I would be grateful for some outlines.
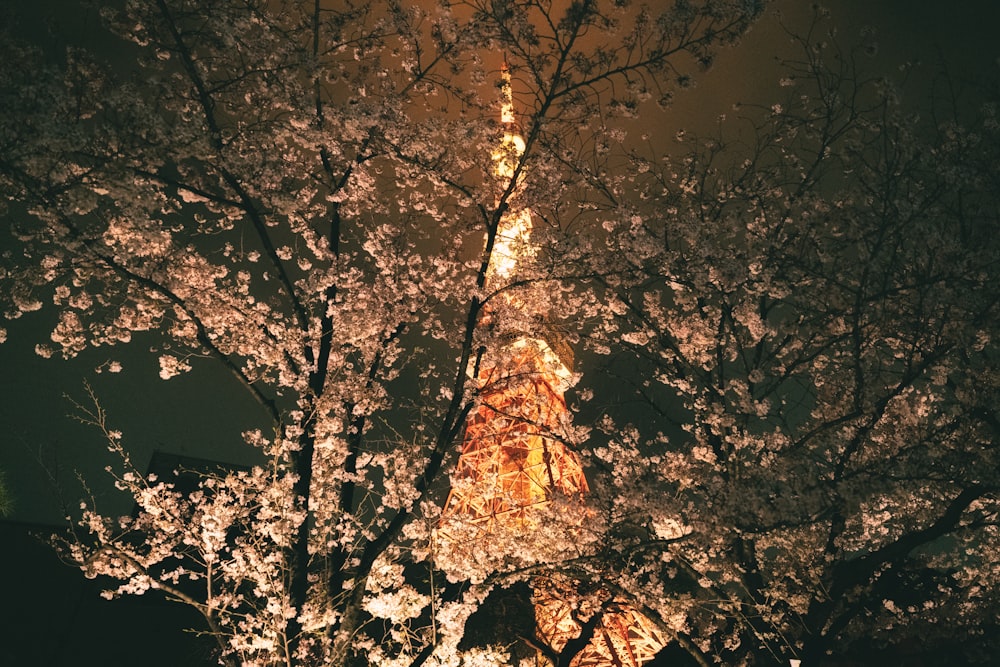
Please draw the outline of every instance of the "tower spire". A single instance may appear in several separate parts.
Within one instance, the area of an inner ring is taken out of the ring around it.
[[[506,125],[513,125],[516,121],[514,112],[513,97],[511,82],[510,68],[505,53],[504,58],[501,68],[501,122]]]
[[[502,137],[498,146],[493,150],[494,171],[496,176],[501,179],[509,179],[514,177],[521,157],[524,153],[526,146],[524,139],[519,133],[517,126],[514,108],[510,69],[505,56],[501,67],[500,102],[500,119],[503,126]]]

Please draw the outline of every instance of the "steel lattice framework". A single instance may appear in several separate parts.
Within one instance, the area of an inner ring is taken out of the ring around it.
[[[445,515],[460,516],[489,533],[491,523],[501,521],[529,529],[530,509],[546,502],[554,492],[579,499],[588,489],[581,465],[575,453],[552,435],[561,432],[568,414],[562,389],[563,379],[546,364],[548,346],[538,339],[521,339],[508,357],[510,366],[484,368],[480,375],[482,401],[467,422],[462,451],[454,476],[455,481],[465,481],[453,487],[446,505]]]
[[[481,360],[476,378],[481,401],[467,421],[461,452],[443,514],[442,525],[461,523],[466,538],[484,537],[501,527],[529,536],[535,529],[533,515],[558,495],[580,503],[580,514],[585,516],[583,497],[589,489],[579,458],[559,435],[570,421],[564,394],[572,363],[570,350],[552,335],[538,336],[526,333]],[[552,577],[537,577],[533,583],[537,638],[559,653],[590,622],[597,621],[591,641],[573,658],[572,667],[638,667],[652,658],[666,643],[650,620],[602,588],[581,596],[574,581]],[[494,247],[490,277],[495,288],[516,271],[518,257],[533,252],[530,243],[531,218],[527,209],[506,214]],[[507,129],[494,157],[499,178],[513,175],[512,159],[519,157],[525,143],[515,131],[509,73],[504,65],[501,118]],[[507,300],[508,305],[523,309],[523,304]],[[440,535],[448,542],[448,531],[444,527]]]
[[[600,614],[590,642],[572,661],[572,667],[638,667],[653,658],[667,643],[658,629],[648,618],[626,604],[618,602],[607,590],[599,589],[586,596],[580,596],[573,582],[563,579],[538,577],[533,583],[533,602],[535,606],[537,635],[556,652],[562,651],[568,642],[578,637],[585,623],[595,614]]]

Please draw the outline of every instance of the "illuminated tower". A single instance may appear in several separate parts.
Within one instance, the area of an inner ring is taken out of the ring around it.
[[[573,512],[578,523],[588,516],[582,500],[589,488],[578,457],[559,437],[570,420],[564,396],[572,366],[572,350],[535,314],[515,290],[503,290],[514,278],[520,262],[536,252],[530,241],[532,224],[529,210],[513,206],[501,219],[492,250],[487,287],[498,291],[498,299],[483,314],[483,326],[494,328],[496,344],[479,359],[475,378],[481,404],[468,419],[462,449],[443,514],[441,536],[454,545],[504,532],[506,537],[541,540],[537,519],[555,497],[578,505]],[[635,667],[650,659],[666,644],[650,621],[602,589],[581,593],[575,582],[559,577],[539,577],[532,583],[537,636],[557,652],[580,634],[582,626],[595,613],[602,614],[590,642],[573,660],[573,667]],[[505,63],[503,68],[501,118],[505,130],[493,156],[496,176],[504,187],[514,178],[524,179],[519,163],[526,146],[516,127],[509,72]],[[522,315],[514,320],[534,322],[532,329],[513,327],[507,332],[504,311]],[[599,599],[601,608],[587,608]]]
[[[478,409],[468,418],[462,452],[453,479],[454,483],[445,508],[445,516],[475,530],[463,530],[468,539],[503,527],[530,530],[532,510],[546,503],[556,493],[579,500],[588,489],[579,459],[564,443],[555,438],[569,418],[564,396],[572,362],[572,351],[550,332],[516,331],[496,332],[494,338],[503,341],[481,355],[475,380],[481,399]],[[487,288],[501,290],[495,302],[484,311],[481,325],[501,329],[507,324],[499,310],[524,309],[515,291],[503,290],[517,270],[518,261],[534,254],[530,241],[532,221],[527,208],[508,211],[500,221],[488,269]],[[516,132],[508,71],[503,69],[502,140],[493,155],[496,177],[507,184],[514,176],[525,145],[522,137]]]

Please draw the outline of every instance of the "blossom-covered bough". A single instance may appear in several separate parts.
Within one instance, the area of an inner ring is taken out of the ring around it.
[[[100,405],[81,401],[81,413],[124,459],[115,481],[138,505],[133,516],[107,517],[88,502],[63,553],[117,595],[156,590],[199,609],[226,662],[251,665],[442,665],[515,663],[529,651],[570,660],[580,635],[553,649],[528,621],[473,627],[512,597],[543,575],[576,583],[567,614],[582,631],[627,607],[697,663],[756,664],[873,649],[880,645],[961,637],[969,651],[985,650],[997,607],[997,297],[997,123],[994,105],[963,116],[939,106],[915,119],[887,82],[860,78],[853,55],[804,39],[803,61],[787,64],[788,97],[775,107],[745,108],[720,125],[720,136],[650,145],[630,117],[654,113],[761,13],[757,2],[681,0],[661,9],[608,1],[331,2],[130,0],[104,16],[136,65],[109,67],[79,48],[52,62],[12,38],[0,40],[0,184],[18,246],[4,256],[0,290],[8,318],[49,307],[58,320],[40,355],[73,357],[93,346],[153,345],[163,379],[218,363],[256,400],[267,427],[243,434],[257,455],[231,471],[208,471],[192,493],[174,479],[149,477]],[[506,558],[448,558],[437,535],[464,434],[488,401],[481,372],[511,350],[509,332],[536,332],[557,357],[564,353],[533,317],[539,313],[578,353],[565,389],[573,421],[539,423],[587,470],[589,513],[576,540],[558,530],[573,500],[550,498],[553,540],[543,526]],[[504,132],[495,119],[501,52],[511,64],[524,144],[503,149],[511,173],[496,179],[494,154]],[[491,283],[490,269],[505,251],[501,222],[515,210],[532,211],[532,253],[518,258],[516,280]]]

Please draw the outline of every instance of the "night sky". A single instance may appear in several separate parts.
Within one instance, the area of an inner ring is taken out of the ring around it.
[[[45,342],[54,315],[44,310],[5,325],[9,339],[0,346],[0,365],[6,379],[0,387],[0,464],[15,502],[11,521],[54,524],[63,517],[62,501],[74,507],[82,493],[75,472],[90,480],[107,512],[129,512],[129,500],[102,489],[103,469],[114,461],[95,431],[67,417],[74,409],[66,396],[79,400],[86,398],[85,383],[90,383],[99,395],[114,427],[122,431],[141,468],[154,451],[227,461],[244,460],[252,453],[241,443],[240,431],[261,424],[251,397],[211,363],[196,364],[194,372],[164,382],[158,378],[156,358],[147,351],[156,338],[137,334],[132,345],[113,349],[91,349],[72,361],[39,358],[33,351],[37,342]],[[908,60],[933,64],[943,60],[958,79],[979,80],[1000,68],[1000,41],[994,39],[1000,7],[992,0],[836,0],[822,4],[833,12],[840,38],[849,44],[866,25],[875,26],[879,50],[871,65],[872,71],[884,71]],[[680,127],[692,132],[709,131],[719,115],[730,112],[734,103],[768,103],[778,97],[776,56],[795,54],[774,13],[781,11],[781,21],[791,28],[808,26],[812,3],[805,0],[777,1],[739,46],[721,51],[712,69],[698,77],[694,88],[679,92],[669,112],[645,120],[652,136],[672,137]],[[51,32],[105,50],[94,12],[71,10],[77,3],[68,0],[14,1],[29,8],[29,34],[46,35],[40,15],[51,24]],[[111,360],[122,362],[122,373],[96,372]],[[5,246],[12,243],[4,224],[0,239]]]
[[[154,451],[231,462],[246,462],[254,453],[241,442],[240,431],[264,425],[264,418],[248,393],[210,362],[195,363],[194,372],[164,382],[159,379],[156,357],[148,352],[156,337],[137,334],[129,347],[90,349],[72,362],[35,356],[34,346],[45,339],[55,314],[44,310],[16,321],[0,324],[8,330],[7,341],[0,346],[0,366],[4,378],[0,388],[0,466],[14,501],[13,513],[3,522],[10,526],[59,524],[67,507],[75,507],[83,493],[75,474],[89,480],[104,514],[129,513],[132,501],[108,488],[103,470],[115,460],[105,449],[99,433],[67,417],[74,408],[64,395],[86,401],[85,382],[93,385],[114,428],[120,429],[139,469],[145,469]],[[835,14],[844,43],[851,43],[864,25],[875,25],[880,48],[871,65],[872,71],[884,70],[908,59],[934,63],[942,59],[958,79],[981,80],[1000,69],[1000,41],[996,37],[1000,8],[998,0],[830,0],[824,4]],[[768,104],[777,94],[776,53],[794,53],[773,12],[779,8],[788,27],[806,27],[811,13],[809,0],[779,0],[739,46],[719,53],[713,69],[697,78],[695,89],[679,92],[672,110],[649,121],[651,133],[672,137],[680,127],[705,130],[736,102]],[[51,20],[54,32],[101,48],[94,14],[79,11],[70,0],[13,0],[12,7],[25,7],[27,33],[46,39],[39,16]],[[11,245],[7,223],[0,231],[0,246]],[[105,365],[112,360],[122,363],[123,372],[111,374]],[[36,558],[37,552],[13,554],[15,559]],[[52,661],[57,665],[74,657],[65,655]]]

